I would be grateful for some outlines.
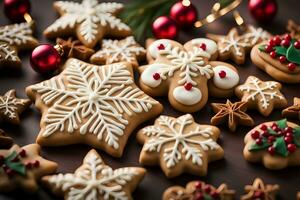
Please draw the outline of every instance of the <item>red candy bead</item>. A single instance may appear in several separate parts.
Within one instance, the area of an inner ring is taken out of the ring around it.
[[[279,59],[280,62],[282,63],[286,62],[286,57],[284,56],[280,56]]]
[[[257,138],[255,141],[257,145],[262,145],[263,141],[262,142],[262,138]]]
[[[276,154],[275,153],[275,148],[273,146],[269,146],[271,147],[268,147],[268,153],[272,155]]]
[[[21,157],[25,157],[26,156],[26,152],[25,149],[22,149],[19,153],[19,154]]]
[[[211,186],[209,185],[205,185],[204,188],[205,193],[208,193],[208,195],[211,191]]]
[[[27,169],[31,169],[33,167],[32,163],[29,162],[25,164],[25,166]]]
[[[273,43],[274,41],[275,45],[280,45],[281,41],[280,35],[279,37],[278,35],[273,38]]]
[[[292,133],[293,131],[294,130],[290,127],[287,127],[283,130],[287,133]]]
[[[36,168],[40,166],[40,162],[37,160],[35,160],[33,164],[34,168],[35,166]]]
[[[289,144],[287,145],[287,149],[290,153],[294,153],[292,152],[296,151],[296,145],[294,144]]]
[[[269,133],[266,129],[264,132],[263,130],[262,136],[267,137],[269,136]]]
[[[253,131],[251,134],[252,139],[258,139],[260,135],[261,134],[257,131]]]
[[[272,47],[274,47],[276,45],[273,39],[269,39],[268,41],[268,45]]]
[[[221,70],[219,73],[219,77],[223,79],[224,78],[225,78],[227,74],[226,73],[224,70]]]
[[[260,124],[260,129],[263,130],[267,130],[267,125],[263,124],[261,126]]]
[[[4,0],[4,11],[6,16],[12,21],[16,23],[24,22],[25,21],[24,16],[25,14],[30,12],[30,4],[29,0]]]
[[[273,46],[269,45],[267,45],[265,50],[268,54],[269,53],[273,51]]]
[[[300,49],[300,42],[299,41],[295,41],[294,44],[294,45],[296,49]]]
[[[16,173],[11,169],[9,168],[5,170],[5,173],[10,177],[11,177]]]
[[[211,195],[214,199],[218,199],[220,195],[217,191],[213,191],[211,194]]]
[[[162,44],[160,44],[156,47],[160,50],[164,50],[165,48],[166,47]]]
[[[294,71],[296,68],[296,64],[292,63],[290,63],[288,64],[288,68],[290,71]]]
[[[289,144],[290,143],[292,143],[293,139],[293,138],[289,136],[285,136],[284,139],[285,142]]]
[[[269,136],[268,139],[268,140],[271,144],[274,140],[275,142],[275,137],[273,136]]]
[[[184,86],[185,89],[189,91],[190,90],[191,90],[193,86],[192,85],[191,83],[185,83]]]
[[[160,78],[160,74],[158,73],[154,73],[153,76],[154,81],[155,80],[159,80]]]
[[[273,52],[270,52],[270,56],[273,58],[276,58],[277,55],[275,51],[271,51]]]
[[[199,190],[200,189],[202,188],[202,183],[199,181],[198,180],[195,184],[195,188]]]
[[[290,34],[286,34],[284,37],[285,40],[290,41],[292,38]]]
[[[201,45],[199,47],[204,51],[206,51],[207,47],[205,43],[201,43]]]
[[[289,47],[290,45],[290,41],[285,39],[283,41],[282,39],[281,45],[285,47]]]

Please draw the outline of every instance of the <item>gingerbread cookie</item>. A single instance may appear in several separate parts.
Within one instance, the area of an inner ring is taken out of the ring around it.
[[[9,149],[13,144],[13,139],[11,137],[7,136],[5,132],[1,129],[0,130],[0,149]]]
[[[248,193],[242,196],[241,196],[240,200],[276,200],[278,192],[279,192],[280,186],[276,184],[274,185],[268,184],[266,185],[260,178],[256,178],[253,183],[252,185],[246,185],[245,188],[245,192]]]
[[[272,112],[274,108],[282,108],[286,107],[287,103],[286,99],[280,91],[281,87],[281,84],[277,82],[271,81],[265,81],[267,82],[262,81],[256,77],[252,76],[249,76],[244,84],[239,86],[235,88],[235,93],[241,100],[242,101],[246,102],[248,108],[251,109],[258,109],[258,110],[262,115],[267,116]]]
[[[227,35],[221,35],[207,34],[207,37],[217,42],[218,46],[218,55],[219,53],[218,59],[223,61],[229,59],[233,60],[236,64],[243,64],[245,61],[245,57],[246,53],[251,49],[250,39],[243,37],[238,34],[238,30],[236,28],[232,28],[228,33]]]
[[[298,41],[294,38],[287,34],[287,35],[281,37],[276,35],[274,38],[270,39],[268,43],[262,43],[254,46],[251,52],[251,58],[254,64],[275,79],[281,82],[288,83],[300,83],[300,41]]]
[[[250,162],[262,162],[266,168],[275,170],[284,168],[291,165],[294,166],[294,165],[299,166],[300,164],[300,127],[293,123],[289,122],[285,119],[279,121],[273,122],[267,122],[260,125],[248,132],[244,139],[245,143],[244,154],[245,159]]]
[[[225,123],[227,121],[230,131],[235,132],[237,125],[239,124],[247,126],[253,126],[254,124],[254,120],[247,114],[246,113],[247,107],[246,102],[237,102],[233,103],[228,100],[225,104],[219,103],[212,103],[211,105],[213,110],[216,114],[216,115],[212,117],[211,122],[212,125],[217,125],[221,123]]]
[[[142,47],[135,41],[133,36],[130,36],[122,40],[103,40],[102,43],[102,49],[92,55],[90,61],[95,64],[110,64],[120,62],[127,62],[131,63],[136,69],[139,65],[138,61],[141,61],[145,59],[146,54],[146,50]]]
[[[84,159],[83,163],[74,173],[60,174],[56,175],[46,176],[42,178],[42,182],[56,194],[62,196],[66,199],[87,200],[98,200],[96,199],[111,200],[132,199],[131,195],[130,193],[136,188],[139,183],[143,178],[145,174],[145,169],[137,167],[129,167],[121,168],[114,170],[109,166],[105,164],[99,154],[94,150],[90,150]]]
[[[290,35],[294,38],[298,40],[300,39],[300,26],[294,22],[294,21],[290,19],[289,21],[288,19],[288,23],[286,28]]]
[[[20,67],[21,63],[20,59],[16,53],[20,50],[27,49],[31,49],[37,46],[38,45],[38,41],[32,36],[32,31],[33,23],[20,23],[22,24],[18,24],[8,25],[0,27],[0,66],[5,66]]]
[[[18,124],[20,123],[19,114],[21,114],[25,109],[31,105],[31,101],[28,99],[20,99],[16,98],[16,91],[14,90],[9,90],[4,96],[0,96],[0,121],[4,121],[9,122],[14,124]]]
[[[114,2],[100,3],[96,0],[82,0],[82,3],[73,2],[65,1],[58,1],[54,2],[54,9],[62,16],[53,23],[53,24],[46,28],[44,32],[44,35],[49,38],[53,38],[63,36],[76,35],[79,40],[86,46],[91,48],[95,46],[99,40],[100,42],[104,36],[125,37],[131,35],[131,29],[119,19],[115,16],[123,9],[123,4]]]
[[[251,47],[252,47],[257,44],[267,40],[271,38],[272,36],[271,34],[264,30],[260,27],[258,27],[258,28],[251,25],[248,25],[247,24],[245,33],[241,36],[245,41],[246,42],[250,43]]]
[[[84,61],[88,60],[93,53],[95,52],[94,50],[83,45],[79,40],[75,40],[71,37],[70,37],[66,40],[65,40],[61,38],[57,38],[56,43],[60,45],[62,45],[61,46],[63,50],[63,56],[67,58],[77,58]]]
[[[26,88],[27,95],[35,102],[36,107],[42,111],[41,130],[37,139],[37,143],[47,146],[53,146],[80,143],[84,143],[103,150],[114,156],[120,157],[130,134],[137,125],[161,113],[162,111],[162,105],[147,95],[134,84],[133,73],[132,69],[129,63],[118,63],[109,65],[101,66],[92,65],[76,59],[71,58],[65,63],[63,72],[49,80],[40,83]]]
[[[285,117],[298,118],[299,121],[300,119],[300,98],[295,97],[294,100],[294,104],[291,106],[287,108],[282,111],[282,115]]]
[[[170,187],[164,192],[162,200],[233,200],[235,195],[235,191],[234,190],[230,190],[226,184],[222,184],[217,188],[209,184],[207,184],[201,181],[192,181],[192,182],[187,183],[186,188],[184,188],[180,186],[174,186]]]
[[[186,172],[200,176],[205,176],[207,173],[207,166],[209,162],[218,160],[223,158],[224,152],[222,148],[216,142],[220,134],[220,130],[216,127],[208,125],[200,125],[196,123],[190,113],[177,118],[166,116],[161,116],[157,118],[154,125],[146,127],[138,131],[137,136],[137,140],[142,144],[144,144],[143,148],[141,152],[139,162],[144,165],[154,166],[152,165],[160,164],[163,171],[168,178],[174,177]]]
[[[17,189],[22,189],[26,192],[33,192],[37,191],[38,187],[37,181],[43,176],[54,173],[57,167],[57,164],[51,161],[46,160],[39,155],[40,151],[40,146],[36,144],[31,144],[21,148],[17,145],[13,145],[10,149],[0,149],[0,192],[10,192]]]
[[[209,61],[209,59],[215,59],[217,56],[217,46],[214,41],[204,38],[196,38],[182,45],[174,41],[165,39],[156,40],[149,45],[147,49],[147,58],[149,62],[148,65],[139,67],[138,69],[141,74],[139,83],[141,88],[147,93],[152,96],[164,96],[168,93],[168,98],[171,105],[176,109],[183,112],[195,112],[201,109],[206,104],[208,97],[208,90],[215,96],[229,96],[233,93],[234,89],[239,82],[239,76],[237,70],[231,65],[223,62]]]

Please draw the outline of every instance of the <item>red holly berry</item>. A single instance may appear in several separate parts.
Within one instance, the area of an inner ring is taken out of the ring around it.
[[[277,124],[273,124],[271,127],[274,131],[278,132],[280,129]]]
[[[276,45],[274,41],[271,39],[269,39],[268,42],[268,46],[274,47]]]
[[[262,138],[257,138],[255,141],[257,145],[262,145],[263,143]]]
[[[261,126],[260,124],[260,129],[263,130],[267,130],[267,125],[263,124]]]
[[[288,127],[287,127],[284,129],[285,133],[291,133],[292,135],[293,129],[294,128]]]
[[[198,190],[202,188],[202,183],[199,181],[198,180],[195,184],[195,188]]]
[[[32,163],[29,162],[25,164],[25,166],[27,169],[31,169],[33,167]]]
[[[219,73],[219,77],[222,79],[226,77],[226,72],[223,70],[222,69]]]
[[[278,35],[273,38],[273,43],[274,41],[275,45],[280,45],[281,41],[280,35],[279,37]]]
[[[269,135],[269,133],[266,129],[264,132],[263,130],[262,136],[264,137],[268,137]]]
[[[204,188],[205,193],[209,194],[211,191],[211,186],[209,185],[205,185]]]
[[[194,198],[196,200],[204,200],[204,195],[200,192],[196,192]]]
[[[280,130],[277,132],[277,136],[283,136],[284,135],[282,131]]]
[[[16,173],[11,169],[9,168],[5,170],[5,172],[7,175],[7,176],[11,177]]]
[[[294,45],[296,49],[300,49],[300,42],[299,41],[295,41],[294,44]]]
[[[165,48],[165,47],[162,43],[157,46],[158,50],[164,50]]]
[[[271,51],[273,52],[270,52],[270,56],[273,58],[276,58],[277,55],[275,51]]]
[[[284,38],[285,40],[290,41],[292,39],[291,35],[287,34],[284,36]]]
[[[33,163],[33,165],[36,169],[37,168],[40,166],[40,162],[37,160],[36,159]]]
[[[189,91],[190,90],[192,89],[193,85],[190,83],[185,83],[184,86],[185,89]]]
[[[257,200],[260,199],[258,200],[263,200],[265,196],[265,194],[261,191],[255,191],[253,195],[253,199]]]
[[[26,151],[27,150],[23,149],[19,152],[19,154],[21,157],[25,157],[26,155]]]
[[[268,137],[268,140],[271,144],[274,140],[275,142],[275,137],[271,135],[271,136]]]
[[[259,138],[260,135],[259,131],[255,130],[257,131],[253,131],[251,134],[252,139],[254,139],[254,140]]]
[[[8,168],[6,164],[2,164],[4,165],[2,167],[5,172]]]
[[[285,136],[284,139],[284,140],[287,144],[292,143],[293,139],[293,138],[289,136]]]
[[[293,133],[289,132],[286,132],[285,135],[287,137],[293,137]]]
[[[267,45],[265,49],[266,52],[269,53],[273,51],[273,46],[269,45]]]
[[[206,51],[207,47],[205,43],[201,43],[199,47],[204,51]]]
[[[281,41],[281,45],[285,47],[289,47],[290,45],[290,41],[285,39]]]
[[[268,147],[268,152],[270,155],[274,155],[275,153],[275,148],[273,146],[269,146],[271,147]]]
[[[215,198],[213,199],[218,199],[220,195],[219,192],[215,191],[212,191],[210,195],[211,195],[211,197]]]
[[[154,81],[155,80],[159,80],[160,78],[160,74],[158,73],[154,73],[153,76]]]
[[[288,68],[290,71],[294,71],[296,67],[296,64],[292,63],[290,63],[288,64]]]
[[[293,153],[296,149],[296,145],[294,144],[288,144],[287,146],[287,150],[291,153]]]
[[[284,56],[280,56],[279,59],[280,62],[282,63],[286,62],[286,57]]]

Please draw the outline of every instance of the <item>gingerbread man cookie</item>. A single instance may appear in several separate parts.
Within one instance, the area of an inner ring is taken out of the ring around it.
[[[267,122],[260,125],[251,130],[245,137],[245,141],[244,156],[247,161],[252,162],[262,162],[266,168],[275,170],[284,168],[290,165],[300,166],[300,127],[293,123],[289,122],[285,119],[279,121],[273,122]]]
[[[281,82],[288,83],[300,83],[300,42],[293,38],[288,34],[284,36],[276,36],[270,39],[268,43],[264,42],[254,46],[251,52],[251,58],[254,64],[275,79]]]
[[[92,55],[90,61],[95,64],[110,64],[120,62],[127,62],[132,63],[133,67],[137,68],[139,64],[138,61],[143,61],[146,55],[146,50],[142,47],[135,41],[133,36],[130,36],[122,40],[103,40],[102,43],[102,49]]]
[[[71,199],[82,200],[98,200],[96,199],[111,200],[132,199],[132,198],[130,193],[136,188],[138,184],[143,178],[145,174],[146,170],[142,168],[136,167],[129,167],[121,168],[114,170],[103,162],[102,158],[99,155],[95,150],[90,150],[84,159],[83,163],[74,173],[60,174],[56,175],[46,176],[42,178],[42,182],[56,194],[62,196],[66,199],[71,200]]]
[[[41,130],[37,139],[37,143],[48,146],[53,146],[80,143],[84,143],[103,150],[112,155],[120,157],[130,134],[137,125],[161,113],[162,111],[162,105],[147,95],[136,86],[134,82],[132,69],[129,63],[119,63],[103,66],[92,65],[76,59],[71,58],[65,63],[63,72],[49,80],[43,82],[29,87],[26,90],[28,96],[35,101],[36,107],[42,111]]]
[[[234,190],[230,190],[226,184],[222,184],[217,188],[209,184],[207,184],[201,181],[192,181],[192,182],[187,183],[186,188],[184,188],[180,186],[174,186],[170,187],[164,192],[162,200],[215,200],[233,200],[235,195],[235,191]]]
[[[32,36],[32,31],[33,23],[20,23],[22,24],[18,24],[8,25],[0,27],[0,66],[6,66],[19,67],[21,66],[21,62],[17,54],[19,50],[27,49],[31,49],[37,46],[38,45],[38,41]]]
[[[46,160],[39,156],[40,149],[39,145],[35,144],[31,144],[21,148],[17,145],[13,145],[10,149],[0,149],[0,192],[10,192],[17,189],[22,189],[26,192],[33,192],[37,191],[38,187],[38,183],[37,182],[42,176],[54,173],[57,168],[57,164],[51,161]]]
[[[65,1],[58,1],[54,2],[54,9],[62,16],[53,23],[53,24],[46,28],[44,32],[44,35],[49,38],[53,38],[63,36],[76,35],[79,40],[86,46],[91,48],[95,46],[99,40],[100,42],[104,36],[125,37],[131,35],[131,29],[119,19],[115,16],[123,9],[123,4],[114,2],[100,3],[96,0],[82,0],[82,3],[73,2]]]
[[[216,142],[220,134],[220,130],[216,127],[208,125],[200,125],[196,123],[190,113],[177,118],[166,116],[161,116],[157,118],[154,125],[143,128],[137,134],[137,140],[144,145],[139,158],[140,164],[152,166],[158,164],[159,164],[167,177],[169,178],[177,176],[185,172],[200,176],[205,176],[207,173],[207,166],[209,162],[218,160],[223,158],[224,152],[222,148]]]
[[[139,83],[141,88],[147,93],[152,96],[164,96],[168,93],[168,98],[171,105],[176,109],[183,112],[195,112],[201,109],[206,104],[208,97],[208,89],[212,96],[229,96],[233,94],[234,89],[239,82],[239,76],[237,70],[231,65],[223,62],[211,61],[208,60],[217,58],[217,46],[214,41],[204,38],[196,38],[182,45],[174,41],[165,39],[156,40],[149,45],[148,41],[147,56],[149,63],[148,65],[139,67],[139,70],[141,74]]]
[[[281,88],[281,84],[277,82],[271,81],[265,81],[267,82],[262,81],[256,77],[253,76],[249,76],[244,84],[237,87],[236,86],[235,92],[238,97],[247,104],[248,108],[252,109],[256,108],[261,114],[265,116],[269,116],[271,112],[272,112],[274,108],[282,108],[286,107],[287,103],[286,99],[280,91]]]

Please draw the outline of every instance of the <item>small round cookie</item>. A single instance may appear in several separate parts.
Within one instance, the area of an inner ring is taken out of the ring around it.
[[[254,128],[246,134],[244,141],[245,145],[243,153],[246,160],[250,162],[262,162],[265,167],[269,169],[276,170],[282,169],[291,166],[300,166],[300,127],[296,124],[289,122],[285,119],[278,121],[273,121],[264,123]]]
[[[300,49],[300,41],[298,41],[287,34],[288,35],[282,36],[276,36],[270,39],[268,43],[264,42],[254,46],[251,52],[251,58],[254,64],[275,79],[281,82],[288,83],[300,83],[300,53],[299,55]]]

